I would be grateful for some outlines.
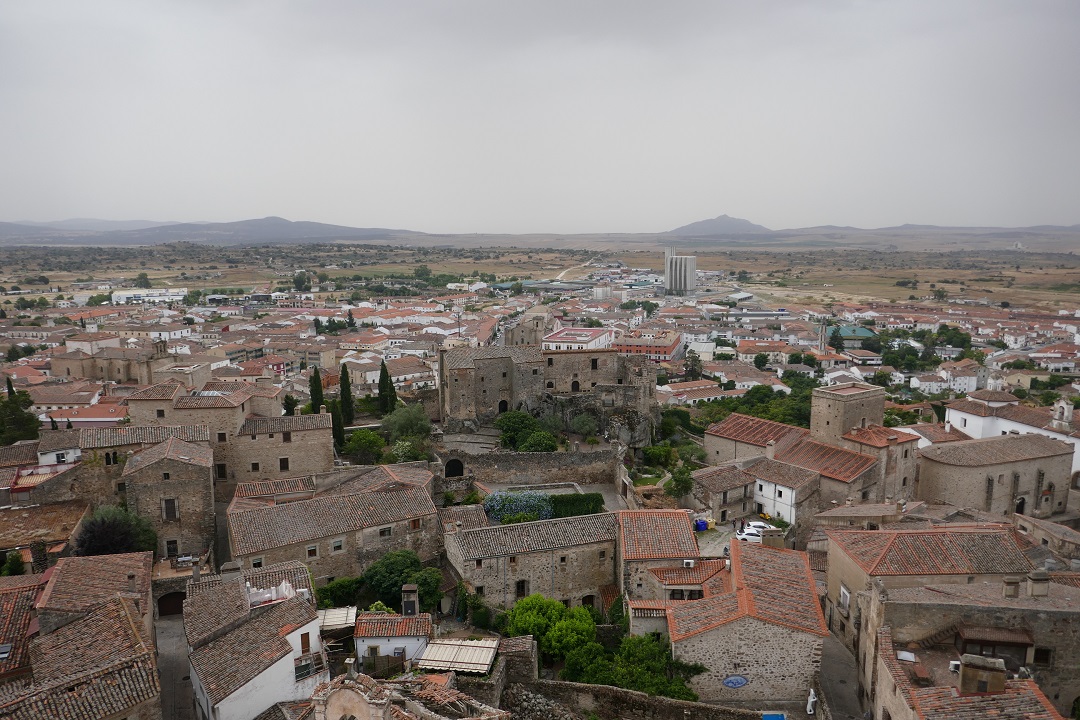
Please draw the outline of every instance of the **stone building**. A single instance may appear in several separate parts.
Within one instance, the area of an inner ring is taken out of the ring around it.
[[[556,414],[566,422],[573,416],[588,412],[598,418],[600,429],[614,435],[633,448],[651,443],[652,428],[659,419],[655,397],[655,369],[641,358],[627,357],[612,349],[569,351],[544,351],[532,346],[461,348],[441,351],[439,363],[440,416],[448,432],[472,430],[492,423],[498,415],[509,410],[521,410],[535,414]]]
[[[424,562],[439,557],[440,535],[436,510],[427,491],[421,487],[407,487],[402,489],[370,490],[352,493],[345,489],[307,499],[276,504],[268,498],[234,498],[228,509],[227,519],[232,557],[244,567],[255,568],[299,559],[309,567],[318,586],[339,577],[359,575],[373,562],[389,551],[410,549]]]
[[[827,530],[828,551],[826,614],[831,631],[858,655],[866,636],[860,632],[868,593],[882,589],[991,582],[997,584],[1007,576],[1028,573],[1033,567],[1018,543],[1015,529],[1005,525],[952,525],[940,529],[920,530]]]
[[[133,347],[97,347],[91,354],[79,348],[51,357],[51,374],[56,377],[73,378],[121,383],[134,383],[145,385],[155,382],[154,375],[155,370],[173,365],[177,359],[168,353],[166,342],[159,341],[152,344]]]
[[[694,483],[692,494],[695,499],[707,508],[717,523],[727,523],[747,516],[752,510],[755,478],[735,465],[729,465],[705,467],[691,472]]]
[[[226,467],[216,467],[216,477],[227,476],[228,480],[276,479],[328,472],[333,469],[334,455],[332,420],[329,413],[307,415],[247,418],[243,423],[228,450]]]
[[[882,425],[884,417],[885,388],[861,383],[847,383],[835,386],[815,388],[812,393],[811,436],[816,440],[830,444],[841,445],[841,438],[854,428],[865,428]]]
[[[554,317],[548,305],[538,305],[530,308],[524,312],[516,325],[508,328],[505,333],[505,344],[509,346],[529,345],[540,346],[543,338],[554,326]]]
[[[129,509],[149,522],[156,532],[158,540],[157,555],[163,558],[186,556],[201,557],[213,547],[215,538],[215,511],[212,472],[213,457],[210,448],[172,438],[131,456],[121,474]]]
[[[630,599],[650,599],[650,592],[646,586],[651,583],[650,571],[657,568],[692,567],[701,555],[692,528],[690,514],[683,510],[637,510],[619,512],[618,581],[620,595]]]
[[[1066,511],[1074,448],[1068,443],[1038,434],[1008,435],[942,444],[924,448],[921,452],[917,485],[919,498],[929,502],[950,504],[960,507],[972,507],[1003,516],[1019,513],[1041,518]]]
[[[674,659],[706,665],[707,671],[690,679],[689,684],[702,701],[734,705],[750,703],[760,706],[761,701],[805,700],[808,690],[816,685],[820,668],[823,639],[828,635],[806,553],[745,543],[732,543],[730,570],[719,593],[698,600],[671,603],[666,609],[667,629]]]
[[[615,584],[617,519],[613,513],[604,513],[500,526],[471,528],[451,526],[446,528],[444,538],[447,560],[469,588],[493,607],[510,608],[517,600],[534,593],[566,602],[570,606],[600,606],[601,588]]]

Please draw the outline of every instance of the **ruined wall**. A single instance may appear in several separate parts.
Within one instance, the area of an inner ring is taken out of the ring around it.
[[[520,484],[524,485],[573,482],[584,485],[613,483],[617,481],[618,466],[621,462],[621,456],[616,448],[605,448],[590,451],[535,453],[494,452],[483,454],[472,454],[458,450],[440,452],[443,465],[436,480],[435,494],[457,488],[451,486],[463,478],[450,478],[449,484],[443,476],[446,464],[453,460],[460,460],[464,469],[464,479],[481,484]]]
[[[761,713],[744,710],[650,696],[645,693],[607,686],[545,680],[540,680],[527,686],[512,686],[508,689],[509,699],[516,700],[521,690],[537,694],[577,713],[583,717],[592,713],[603,720],[685,720],[690,717],[696,720],[760,720]],[[517,718],[516,704],[507,703]]]
[[[507,665],[504,657],[498,656],[489,674],[485,676],[477,676],[460,673],[456,674],[455,679],[458,690],[491,707],[499,707],[502,694],[506,684],[507,670]]]

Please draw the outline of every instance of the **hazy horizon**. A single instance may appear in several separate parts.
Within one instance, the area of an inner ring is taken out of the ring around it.
[[[654,233],[725,214],[775,229],[836,225],[871,229],[909,224],[1003,227],[1080,224],[1075,201],[1080,195],[1080,101],[1071,74],[1080,63],[1080,4],[1068,1],[869,4],[788,1],[765,4],[691,1],[674,6],[639,2],[392,2],[295,4],[284,2],[37,2],[14,0],[0,5],[0,147],[7,171],[0,176],[0,215],[6,222],[152,218],[157,222],[228,222],[274,216],[355,227],[403,228],[436,234]]]

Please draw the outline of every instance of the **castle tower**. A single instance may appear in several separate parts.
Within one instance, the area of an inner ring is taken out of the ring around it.
[[[847,383],[830,387],[814,388],[812,395],[811,422],[811,437],[820,442],[836,445],[844,445],[839,441],[843,435],[854,428],[883,424],[884,414],[885,388],[863,383]]]

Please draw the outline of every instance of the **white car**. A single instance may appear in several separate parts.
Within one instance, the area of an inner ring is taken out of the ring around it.
[[[775,528],[775,526],[760,520],[756,520],[754,521],[750,521],[745,523],[745,527],[749,529],[750,528],[758,530],[771,529]]]
[[[760,544],[762,540],[759,530],[751,527],[746,527],[743,531],[737,532],[735,536],[737,540]]]

